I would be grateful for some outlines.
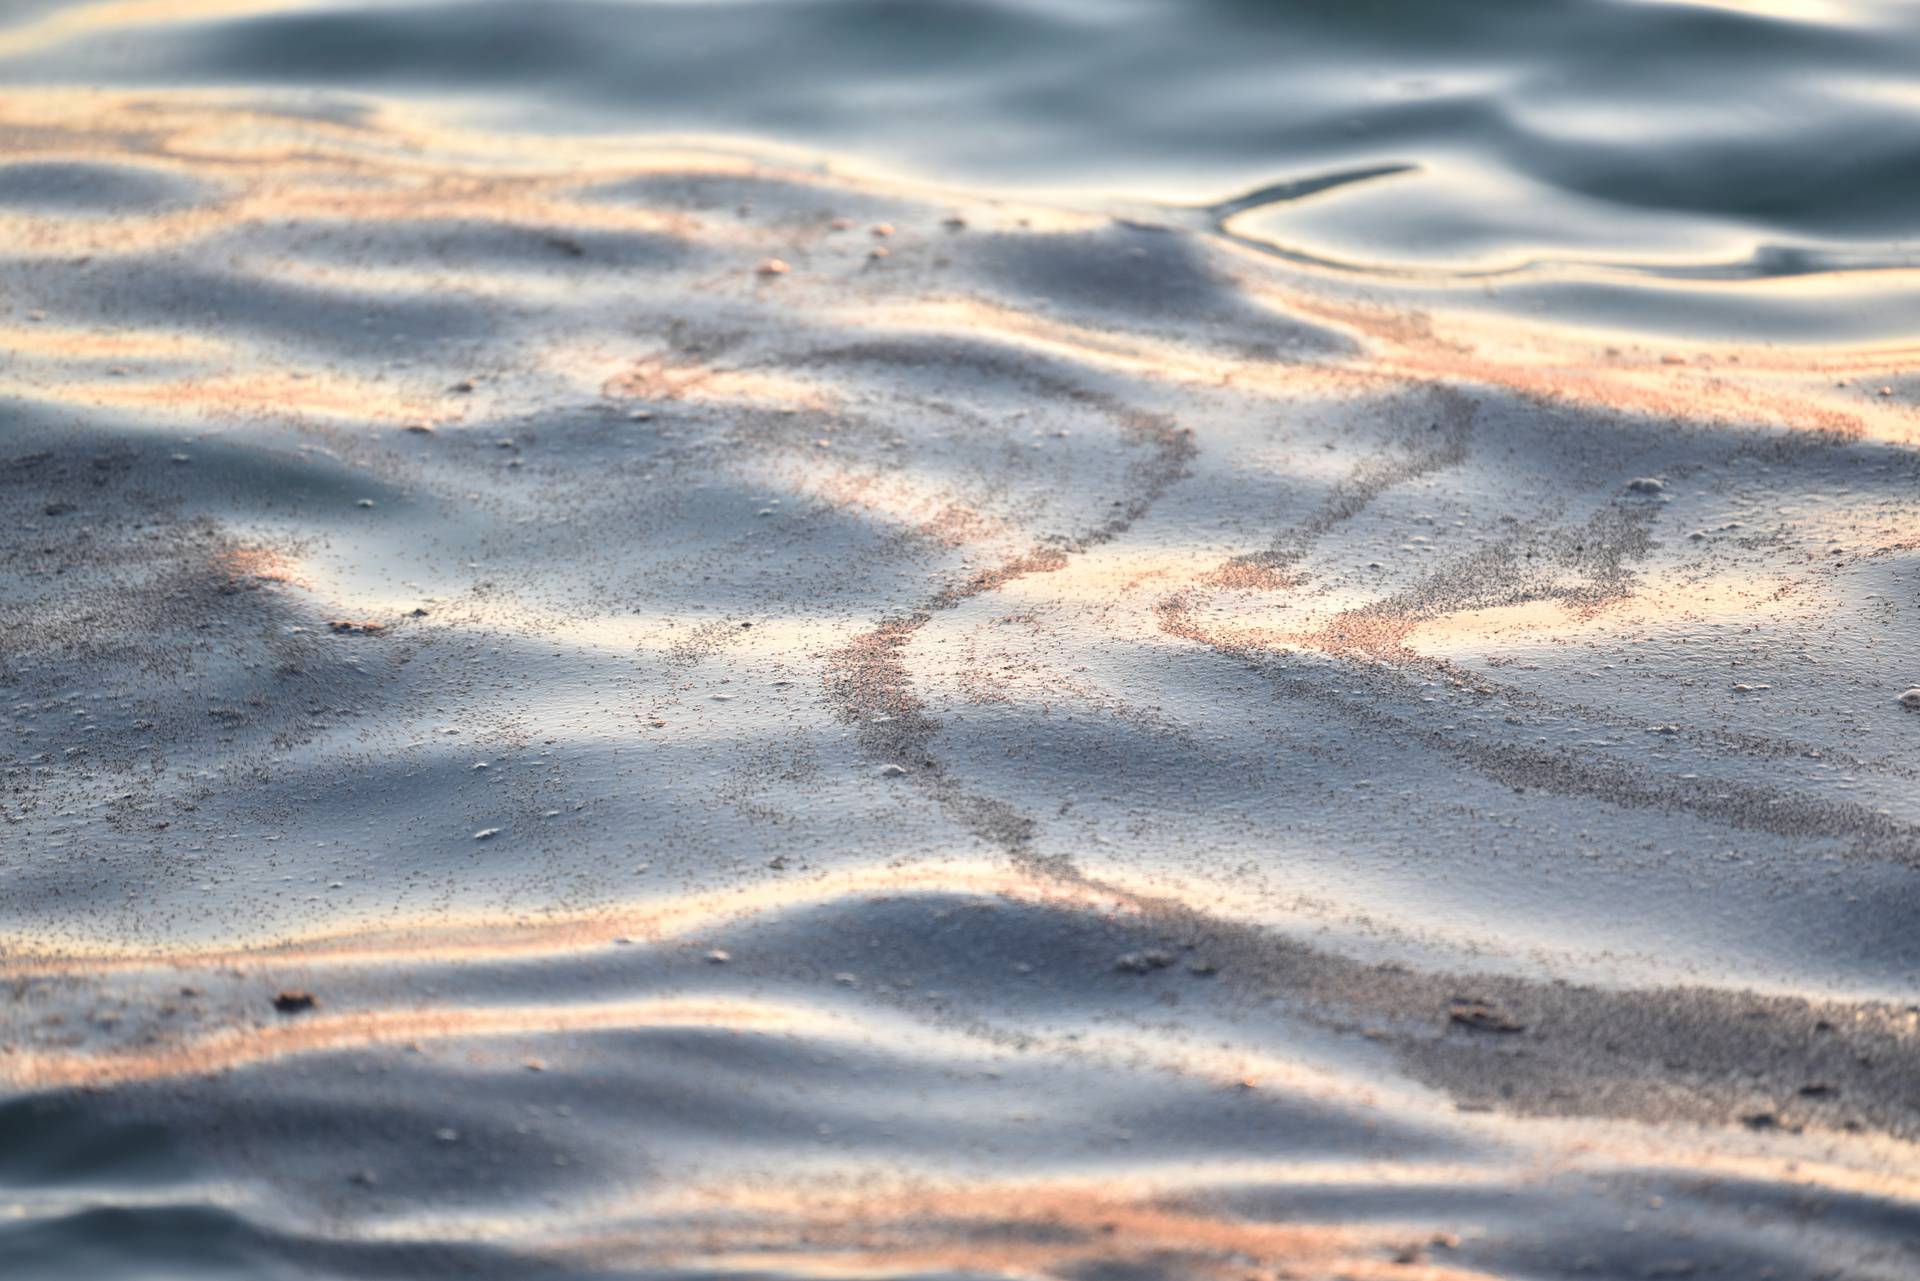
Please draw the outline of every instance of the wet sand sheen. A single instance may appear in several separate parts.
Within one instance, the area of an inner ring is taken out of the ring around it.
[[[1913,712],[1916,471],[1911,351],[1656,345],[1448,309],[1193,230],[839,175],[800,161],[616,139],[555,143],[460,131],[388,107],[344,122],[206,94],[43,91],[0,103],[8,163],[99,207],[7,215],[0,626],[5,804],[0,1246],[36,1275],[710,1275],[1247,1276],[1906,1275],[1916,1234]]]

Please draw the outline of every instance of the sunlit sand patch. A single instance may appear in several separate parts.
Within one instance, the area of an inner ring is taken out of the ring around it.
[[[1778,613],[1779,608],[1801,609],[1793,603],[1801,583],[1776,574],[1757,579],[1722,574],[1703,580],[1670,572],[1637,584],[1631,594],[1599,598],[1580,593],[1544,595],[1521,602],[1430,611],[1391,608],[1375,602],[1340,605],[1338,599],[1314,601],[1308,609],[1281,612],[1257,600],[1235,601],[1183,592],[1162,602],[1158,608],[1169,632],[1233,650],[1313,650],[1332,655],[1416,664],[1430,658],[1465,658],[1513,646],[1574,643],[1584,638],[1615,637],[1637,629],[1669,630],[1703,622]],[[1275,621],[1260,623],[1263,614]]]
[[[1122,1224],[1173,1213],[1199,1235],[1217,1240],[1279,1229],[1209,1208],[1240,1189],[1398,1191],[1437,1187],[1489,1189],[1612,1176],[1711,1184],[1723,1180],[1794,1189],[1804,1195],[1868,1196],[1896,1206],[1920,1206],[1920,1183],[1898,1172],[1912,1158],[1912,1144],[1868,1139],[1861,1164],[1847,1164],[1827,1156],[1821,1138],[1798,1142],[1788,1154],[1770,1151],[1752,1134],[1718,1135],[1713,1146],[1634,1123],[1528,1120],[1497,1130],[1485,1118],[1463,1114],[1451,1123],[1492,1141],[1480,1160],[1381,1159],[1219,1160],[1165,1167],[1152,1164],[1016,1179],[938,1179],[826,1156],[803,1164],[804,1174],[774,1183],[747,1171],[719,1183],[685,1183],[533,1215],[412,1214],[385,1222],[373,1231],[384,1239],[434,1240],[451,1232],[546,1242],[549,1248],[633,1259],[640,1250],[706,1248],[724,1238],[740,1251],[836,1241],[841,1230],[932,1237],[951,1232],[977,1244],[979,1231],[999,1227],[1085,1224],[1104,1238]],[[1422,1240],[1402,1219],[1364,1228],[1328,1225],[1322,1230],[1357,1244]],[[1471,1222],[1444,1221],[1425,1228],[1427,1242],[1449,1251],[1477,1234]]]
[[[290,1057],[429,1043],[674,1028],[777,1034],[947,1064],[981,1061],[1012,1050],[1070,1061],[1151,1069],[1227,1091],[1271,1090],[1341,1109],[1403,1110],[1434,1102],[1427,1091],[1354,1073],[1348,1065],[1319,1063],[1306,1056],[1286,1057],[1254,1047],[1219,1048],[1145,1030],[1063,1035],[1020,1029],[997,1035],[990,1026],[943,1028],[886,1011],[704,996],[674,996],[635,1001],[588,1001],[533,1005],[424,1006],[410,1009],[379,1008],[288,1016],[254,1027],[223,1026],[207,1033],[189,1032],[133,1048],[80,1051],[41,1048],[29,1043],[0,1048],[0,1080],[20,1089],[39,1090],[207,1075]],[[524,1059],[502,1064],[523,1069]]]
[[[35,954],[31,938],[11,939],[12,956],[0,959],[0,975],[15,977],[270,962],[297,966],[417,963],[424,960],[455,962],[597,950],[618,934],[657,944],[702,935],[737,919],[829,902],[849,896],[926,892],[1006,896],[1022,901],[1125,913],[1133,910],[1126,897],[1080,885],[1046,882],[1023,872],[965,858],[837,873],[808,880],[701,894],[607,910],[528,919],[442,911],[412,926],[384,926],[361,930],[337,925],[302,939],[265,946],[156,953],[106,947]]]
[[[890,338],[942,337],[984,334],[1031,352],[1035,357],[1064,359],[1082,368],[1122,374],[1149,382],[1165,382],[1171,385],[1216,384],[1237,375],[1245,366],[1201,347],[1096,328],[1061,317],[1052,317],[981,299],[936,298],[905,305],[891,301],[844,318],[848,328]]]
[[[1488,1274],[1446,1261],[1460,1239],[1442,1226],[1266,1223],[1210,1212],[1203,1198],[1178,1187],[1135,1191],[1137,1180],[1063,1180],[966,1187],[881,1185],[842,1192],[825,1179],[818,1193],[771,1192],[758,1186],[690,1190],[672,1197],[671,1210],[686,1226],[674,1230],[652,1225],[628,1232],[586,1230],[562,1250],[609,1264],[697,1259],[709,1266],[882,1277],[940,1271],[1013,1277],[1062,1276],[1152,1256],[1195,1278],[1242,1278],[1250,1266],[1282,1279],[1338,1274],[1356,1281],[1393,1275],[1423,1281],[1482,1281]],[[1364,1184],[1419,1186],[1430,1180],[1485,1178],[1479,1171],[1413,1167],[1403,1171],[1381,1168],[1298,1171],[1306,1187],[1357,1180]]]
[[[330,371],[309,374],[264,368],[238,373],[189,373],[80,379],[66,378],[57,381],[57,398],[68,403],[130,410],[162,411],[185,418],[258,420],[262,416],[278,420],[303,419],[361,426],[371,423],[392,427],[445,424],[449,417],[444,401],[412,397],[388,385]],[[0,378],[0,394],[38,400],[47,397],[49,384],[36,378]]]
[[[396,1222],[387,1230],[416,1240],[456,1231],[544,1241],[562,1256],[615,1264],[699,1259],[708,1264],[889,1276],[939,1269],[1023,1277],[1069,1275],[1090,1266],[1148,1257],[1179,1261],[1185,1275],[1241,1277],[1249,1265],[1271,1270],[1274,1277],[1415,1278],[1450,1281],[1493,1276],[1458,1261],[1455,1251],[1489,1235],[1472,1221],[1409,1222],[1402,1216],[1363,1225],[1258,1221],[1224,1209],[1217,1199],[1240,1188],[1380,1192],[1503,1187],[1610,1173],[1689,1180],[1743,1179],[1818,1195],[1856,1195],[1915,1205],[1914,1180],[1822,1162],[1677,1149],[1641,1131],[1623,1141],[1593,1135],[1543,1159],[1518,1157],[1518,1164],[1411,1161],[1223,1162],[1165,1172],[1145,1171],[965,1182],[827,1167],[775,1186],[750,1177],[656,1190],[630,1203],[608,1201],[560,1218],[453,1220],[440,1216]]]
[[[242,546],[216,555],[212,562],[214,569],[226,575],[229,585],[246,579],[260,583],[291,586],[311,591],[313,585],[303,576],[304,568],[301,561],[283,550],[256,546]]]
[[[692,360],[677,360],[667,356],[644,357],[624,373],[605,384],[601,392],[609,398],[648,401],[685,399],[710,404],[819,413],[831,413],[838,407],[838,398],[812,381],[765,369],[727,369]]]
[[[296,1055],[328,1053],[457,1038],[507,1037],[535,1033],[549,1035],[617,1029],[694,1028],[822,1034],[832,1026],[825,1020],[810,1021],[794,1008],[735,1001],[661,999],[635,1002],[476,1008],[362,1011],[339,1015],[313,1014],[253,1028],[229,1028],[154,1049],[69,1054],[14,1045],[0,1051],[0,1078],[17,1090],[43,1090],[83,1086],[94,1087],[221,1072]]]
[[[1405,648],[1423,653],[1459,656],[1503,647],[1546,642],[1565,644],[1593,637],[1623,635],[1637,629],[1669,630],[1709,621],[1775,615],[1782,606],[1802,608],[1793,602],[1800,584],[1790,578],[1771,575],[1758,579],[1721,575],[1702,580],[1668,575],[1637,585],[1633,595],[1599,603],[1567,598],[1545,598],[1522,603],[1450,611],[1434,617],[1414,617],[1402,638]]]
[[[1657,352],[1616,359],[1592,340],[1550,331],[1528,331],[1499,318],[1453,314],[1412,325],[1401,312],[1376,311],[1303,295],[1286,295],[1290,303],[1319,318],[1349,326],[1370,340],[1377,374],[1419,381],[1439,380],[1505,388],[1546,402],[1696,424],[1746,427],[1756,424],[1838,440],[1874,440],[1901,445],[1920,441],[1920,419],[1910,407],[1834,395],[1831,357],[1801,355],[1793,367],[1779,368],[1767,387],[1758,389],[1737,375],[1749,348],[1719,348],[1674,362]],[[1883,356],[1855,357],[1848,367],[1879,373],[1899,367],[1900,351],[1890,349]]]
[[[55,362],[145,361],[166,362],[208,361],[232,357],[235,353],[231,342],[193,333],[146,328],[122,327],[81,329],[50,323],[0,326],[0,346],[17,358]]]
[[[597,232],[682,238],[694,232],[699,223],[683,215],[550,198],[546,189],[558,181],[463,181],[456,173],[391,171],[360,161],[321,162],[296,156],[282,161],[271,157],[252,162],[228,175],[232,190],[180,209],[147,214],[124,213],[112,219],[53,219],[0,213],[0,229],[26,258],[73,259],[177,251],[199,242],[293,220],[342,228],[468,222],[481,226],[519,230],[550,247],[557,264],[585,255],[580,238]],[[359,277],[380,292],[409,287],[407,273],[383,269]],[[702,235],[709,247],[721,238]]]

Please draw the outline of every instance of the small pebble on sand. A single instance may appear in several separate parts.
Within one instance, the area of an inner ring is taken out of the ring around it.
[[[780,258],[769,258],[762,261],[756,269],[758,274],[764,277],[782,276],[789,273],[791,269],[789,264]]]
[[[903,767],[897,764],[887,764],[882,767],[879,772],[882,777],[892,778],[904,776],[908,771]]]
[[[1161,949],[1149,949],[1140,951],[1126,953],[1116,959],[1115,968],[1128,973],[1143,974],[1172,965],[1174,961],[1173,954]]]
[[[1897,697],[1901,706],[1909,710],[1920,711],[1920,687],[1914,687],[1906,690]]]
[[[1456,997],[1449,1001],[1449,1022],[1477,1031],[1512,1034],[1524,1031],[1525,1025],[1515,1020],[1490,1002],[1472,998]]]
[[[500,829],[496,827],[488,827],[474,832],[472,839],[478,841],[490,839],[498,834]]]
[[[1629,491],[1644,494],[1658,494],[1664,492],[1666,488],[1665,482],[1655,477],[1639,477],[1629,482],[1627,486]]]

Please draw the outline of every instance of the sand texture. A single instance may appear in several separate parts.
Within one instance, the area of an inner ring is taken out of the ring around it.
[[[1086,212],[925,188],[799,158],[593,137],[566,142],[464,133],[394,109],[309,113],[213,93],[38,91],[0,101],[0,1273],[8,1278],[1178,1278],[1909,1278],[1920,1274],[1920,707],[1919,385],[1914,349],[1653,343],[1483,307],[1475,286],[1387,285],[1262,252],[1195,211]]]

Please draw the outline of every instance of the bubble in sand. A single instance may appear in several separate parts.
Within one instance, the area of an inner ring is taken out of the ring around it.
[[[363,498],[356,501],[357,508],[370,509],[376,506],[375,501],[368,498]]]
[[[1666,485],[1664,481],[1655,477],[1639,477],[1628,482],[1627,489],[1632,492],[1644,494],[1658,494],[1665,491]]]
[[[709,962],[715,964],[725,964],[731,960],[731,954],[723,949],[715,949],[708,952],[705,959]]]
[[[784,275],[790,272],[790,265],[780,258],[767,258],[760,263],[756,269],[759,275],[769,277]]]
[[[1897,697],[1900,705],[1909,710],[1920,710],[1920,687],[1914,687],[1906,690]]]
[[[881,768],[879,772],[881,776],[891,778],[904,776],[908,771],[903,767],[897,764],[887,764]]]
[[[460,1139],[460,1134],[457,1130],[450,1127],[443,1127],[435,1131],[435,1137],[437,1141],[448,1144],[457,1143]]]

